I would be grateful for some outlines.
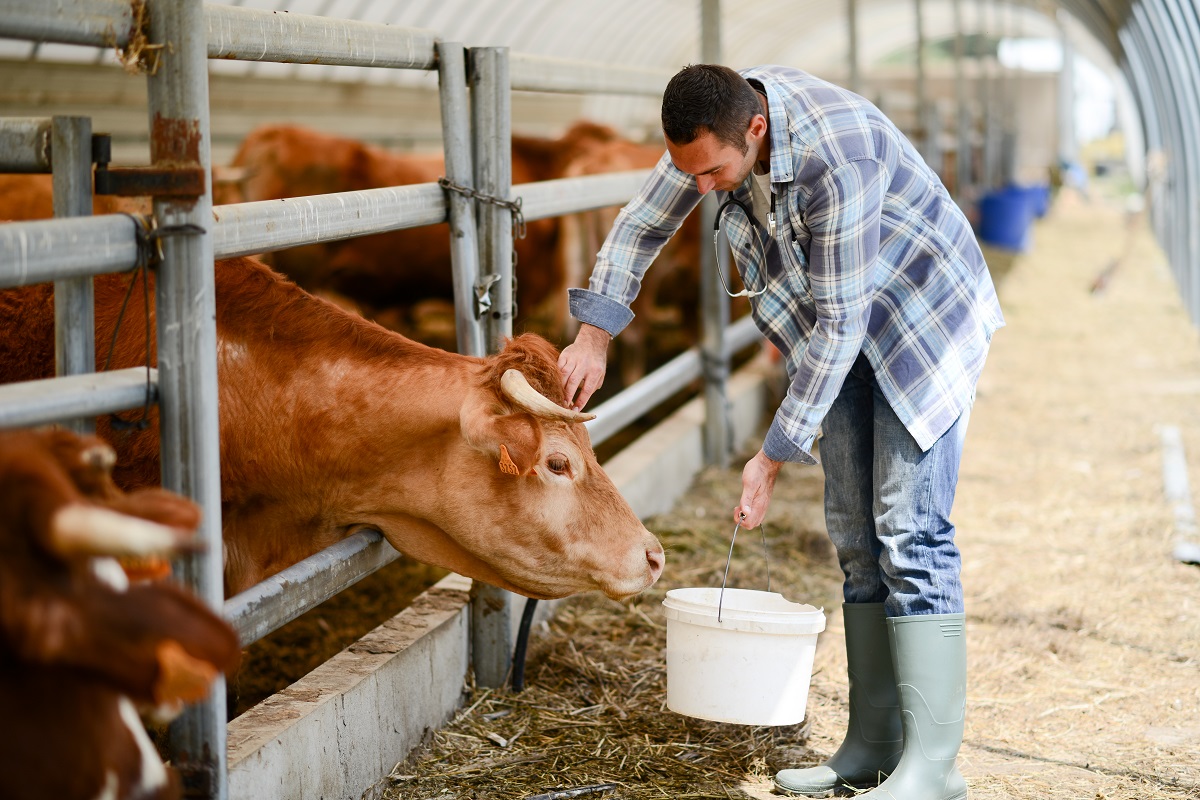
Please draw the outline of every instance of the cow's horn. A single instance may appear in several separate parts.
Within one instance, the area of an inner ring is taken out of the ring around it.
[[[594,414],[585,413],[561,407],[543,395],[531,386],[523,373],[515,369],[509,369],[502,375],[501,388],[505,395],[516,405],[534,415],[545,418],[573,422],[584,422],[595,418]]]
[[[197,549],[199,544],[190,534],[147,520],[122,514],[102,507],[74,503],[64,506],[55,513],[51,522],[50,543],[54,550],[63,557],[80,556],[145,556],[174,553]]]

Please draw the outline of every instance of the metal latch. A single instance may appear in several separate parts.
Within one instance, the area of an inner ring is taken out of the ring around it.
[[[205,172],[199,164],[184,162],[172,167],[153,166],[139,167],[108,167],[111,160],[111,138],[109,134],[95,134],[92,138],[92,159],[95,164],[94,181],[94,194],[101,195],[168,197],[199,197],[205,193]]]

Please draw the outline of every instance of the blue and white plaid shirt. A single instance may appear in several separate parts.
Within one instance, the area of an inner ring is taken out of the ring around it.
[[[745,286],[766,292],[750,300],[755,324],[785,356],[791,386],[766,435],[763,450],[773,460],[815,463],[811,453],[820,425],[860,352],[867,356],[884,396],[922,449],[929,449],[971,403],[993,332],[1004,324],[993,282],[967,219],[907,139],[877,108],[859,96],[794,68],[764,65],[740,73],[765,89],[769,112],[771,186],[777,202],[774,237],[731,205],[722,220]],[[588,289],[570,289],[572,316],[617,335],[633,317],[629,307],[648,265],[700,199],[694,177],[677,169],[666,154],[640,192],[621,212],[597,258]],[[729,195],[752,206],[747,183]]]

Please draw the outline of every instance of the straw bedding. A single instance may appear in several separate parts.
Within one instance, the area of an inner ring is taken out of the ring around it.
[[[976,800],[1086,798],[1157,800],[1200,797],[1200,569],[1171,560],[1172,517],[1163,499],[1159,424],[1180,426],[1194,474],[1200,476],[1200,342],[1182,309],[1163,256],[1142,219],[1127,220],[1119,197],[1100,192],[1090,201],[1064,194],[1036,230],[1034,250],[1016,259],[990,254],[1010,326],[997,334],[974,409],[956,505],[968,611],[969,683],[966,735],[959,762]],[[840,574],[823,530],[820,470],[790,465],[780,478],[767,527],[773,587],[792,600],[825,607],[830,624],[820,638],[806,722],[786,728],[757,728],[698,721],[666,711],[662,598],[670,587],[719,585],[740,487],[740,462],[731,468],[706,470],[671,514],[648,521],[668,550],[667,570],[658,585],[625,605],[588,595],[563,602],[555,619],[534,633],[524,693],[466,687],[462,712],[366,795],[393,800],[427,798],[733,798],[770,796],[770,777],[777,768],[813,764],[832,753],[844,733],[846,689],[840,608]],[[766,573],[756,532],[739,536],[729,585],[763,589]]]

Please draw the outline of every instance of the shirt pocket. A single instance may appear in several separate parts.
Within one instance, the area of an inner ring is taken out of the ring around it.
[[[778,243],[784,252],[785,270],[790,283],[803,299],[811,302],[812,295],[809,271],[809,257],[811,238],[811,231],[802,224],[793,219],[791,233]]]

